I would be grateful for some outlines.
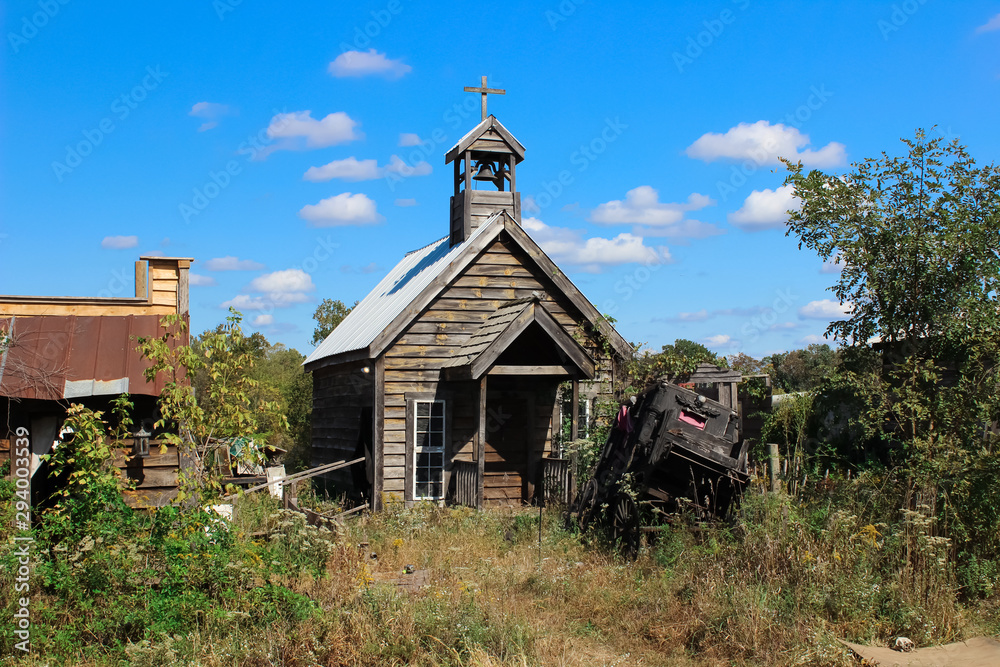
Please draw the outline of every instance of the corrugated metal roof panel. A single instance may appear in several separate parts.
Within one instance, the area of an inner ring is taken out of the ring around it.
[[[10,333],[12,341],[9,347],[0,357],[0,396],[49,400],[118,393],[124,387],[134,394],[158,396],[164,385],[163,379],[147,384],[142,372],[148,365],[135,349],[137,342],[132,337],[153,337],[161,334],[159,315],[118,316],[68,316],[0,317],[0,330]]]
[[[447,237],[407,254],[365,298],[361,301],[325,340],[320,343],[303,363],[307,364],[334,355],[367,348],[423,291],[431,283],[460,255],[463,249],[477,240],[500,214],[497,214],[474,231],[464,243],[450,247]]]

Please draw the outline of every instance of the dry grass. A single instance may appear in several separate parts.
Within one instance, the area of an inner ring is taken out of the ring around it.
[[[922,645],[996,631],[1000,626],[996,600],[960,605],[947,563],[938,563],[929,525],[917,516],[902,517],[896,525],[880,524],[860,510],[870,506],[833,493],[795,500],[754,490],[746,497],[740,519],[729,526],[700,527],[679,522],[643,548],[636,562],[624,561],[596,538],[565,530],[559,512],[546,511],[539,543],[538,510],[441,508],[429,505],[406,509],[396,505],[379,514],[357,518],[335,536],[293,523],[265,503],[240,528],[247,533],[264,526],[272,541],[237,536],[236,549],[266,555],[265,548],[279,548],[289,557],[325,543],[318,568],[256,570],[240,589],[217,597],[212,607],[194,611],[190,628],[171,636],[162,634],[117,646],[96,642],[56,661],[71,664],[118,664],[123,658],[133,665],[464,665],[489,667],[535,665],[856,665],[836,638],[878,643],[904,633]],[[425,584],[410,592],[394,584],[415,577]],[[46,656],[34,655],[27,664],[44,664]],[[261,598],[262,590],[288,592]],[[857,508],[856,515],[832,507]]]

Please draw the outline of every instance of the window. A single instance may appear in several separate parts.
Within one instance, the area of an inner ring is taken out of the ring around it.
[[[414,405],[413,439],[414,445],[413,451],[415,459],[413,468],[414,480],[414,499],[440,499],[444,497],[443,474],[445,450],[445,401],[429,400],[415,400]]]

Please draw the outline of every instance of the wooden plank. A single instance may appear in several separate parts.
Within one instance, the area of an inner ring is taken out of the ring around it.
[[[409,327],[404,337],[417,333],[441,333],[453,335],[470,334],[480,327],[479,322],[431,322],[426,320],[422,317],[420,321],[416,322]]]
[[[441,357],[388,357],[386,360],[386,373],[394,371],[399,372],[406,370],[430,370],[438,372],[443,368],[446,363],[450,362],[451,358]],[[457,352],[458,348],[452,348]]]
[[[576,375],[579,370],[572,366],[548,365],[497,365],[489,369],[488,375],[548,375],[560,377],[567,377]]]
[[[435,369],[421,370],[408,369],[404,370],[386,370],[386,380],[389,382],[438,382],[440,379],[440,370]]]
[[[534,291],[542,291],[545,287],[532,276],[480,275],[465,275],[456,280],[444,295],[447,296],[451,294],[452,288],[473,288],[524,289]]]
[[[478,467],[478,485],[476,507],[482,509],[484,497],[483,497],[485,462],[486,430],[487,384],[487,376],[483,376],[479,382],[479,395],[477,404],[478,410],[476,445],[476,459]]]
[[[493,256],[483,257],[483,262],[474,264],[465,272],[464,277],[490,276],[501,277],[526,278],[538,278],[533,272],[523,266],[515,264],[491,264],[487,263],[487,259]]]
[[[176,269],[159,267],[154,267],[149,269],[149,278],[153,281],[177,281],[178,277],[178,273]]]
[[[148,289],[147,282],[148,266],[146,261],[138,259],[135,263],[135,296],[144,300],[148,299]]]
[[[151,302],[155,305],[171,307],[171,313],[176,307],[176,293],[165,292],[157,290],[151,293]]]
[[[126,479],[134,480],[138,489],[147,488],[170,487],[176,487],[178,483],[178,470],[175,466],[165,468],[124,468],[123,475]]]
[[[487,311],[491,313],[497,309],[510,299],[506,297],[501,297],[489,299],[477,297],[467,298],[453,298],[449,296],[442,296],[434,301],[428,308],[428,312],[441,311]],[[426,317],[421,317],[421,321],[428,321]]]
[[[189,291],[190,287],[189,278],[189,269],[185,267],[179,268],[178,297],[178,312],[182,314],[189,312]]]
[[[461,346],[470,336],[472,332],[466,333],[441,331],[436,333],[428,333],[424,334],[414,333],[406,333],[396,341],[395,345],[415,345],[434,346],[457,347]]]
[[[454,349],[445,347],[426,345],[395,345],[387,352],[386,356],[391,357],[404,357],[451,358],[454,354]]]
[[[152,441],[149,446],[150,450],[149,456],[144,458],[124,452],[120,449],[116,451],[113,465],[118,468],[131,467],[148,467],[179,466],[179,456],[176,446],[168,446],[166,452],[161,455],[159,445]]]

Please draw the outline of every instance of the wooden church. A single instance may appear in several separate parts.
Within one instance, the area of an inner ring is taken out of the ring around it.
[[[366,456],[367,466],[341,470],[333,485],[371,498],[376,510],[390,495],[409,503],[422,500],[455,502],[475,506],[534,502],[561,423],[556,403],[560,384],[570,381],[575,399],[582,383],[599,383],[606,393],[623,377],[623,364],[633,350],[521,227],[521,204],[515,176],[526,150],[496,118],[486,113],[486,94],[504,92],[487,88],[484,76],[482,87],[465,89],[482,95],[482,121],[446,153],[445,161],[454,165],[454,191],[450,203],[448,235],[406,255],[309,356],[304,365],[314,376],[312,465]],[[573,409],[572,433],[577,433],[577,409]]]

